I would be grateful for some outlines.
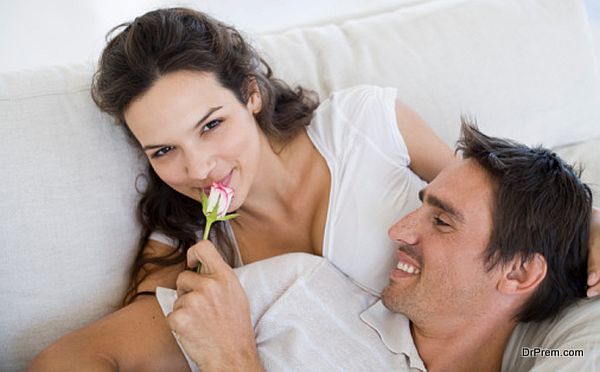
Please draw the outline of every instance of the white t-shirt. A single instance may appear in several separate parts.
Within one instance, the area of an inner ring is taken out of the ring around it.
[[[330,98],[321,103],[308,130],[309,137],[325,159],[331,174],[331,188],[328,214],[325,227],[323,246],[323,255],[358,284],[376,295],[387,285],[389,274],[396,262],[394,256],[397,246],[388,238],[387,231],[399,219],[419,206],[418,191],[426,184],[408,168],[410,160],[406,146],[397,125],[395,106],[397,89],[369,86],[358,86],[333,93]]]

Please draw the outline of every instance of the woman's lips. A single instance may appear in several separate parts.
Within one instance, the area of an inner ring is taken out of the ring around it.
[[[225,177],[218,181],[221,185],[228,187],[232,177],[233,171],[232,169]]]
[[[222,185],[228,187],[231,181],[233,173],[233,168],[227,175],[218,181],[212,183],[217,183]],[[212,184],[210,185],[202,188],[203,192],[208,196],[210,195]]]

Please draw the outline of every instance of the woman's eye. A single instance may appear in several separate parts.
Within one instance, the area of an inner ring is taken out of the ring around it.
[[[152,158],[155,158],[163,156],[173,149],[173,146],[169,146],[161,148],[152,154]]]
[[[207,132],[211,130],[220,125],[222,121],[220,119],[216,119],[209,122],[205,125],[203,126],[202,131],[203,132]]]

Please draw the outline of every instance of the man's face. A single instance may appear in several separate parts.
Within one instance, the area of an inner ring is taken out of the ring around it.
[[[389,285],[385,288],[382,297],[384,303],[390,310],[404,314],[415,324],[425,321],[444,321],[446,325],[459,324],[469,317],[488,310],[494,303],[490,299],[496,288],[500,276],[498,270],[486,271],[482,254],[487,246],[490,239],[492,220],[493,183],[488,174],[474,160],[461,160],[441,172],[420,194],[422,204],[417,210],[406,216],[389,229],[389,237],[400,244],[397,254],[398,266],[391,272]]]

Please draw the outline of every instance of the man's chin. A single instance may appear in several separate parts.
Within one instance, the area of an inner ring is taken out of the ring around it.
[[[400,305],[398,300],[399,298],[398,294],[394,289],[392,284],[390,283],[384,289],[381,295],[381,300],[385,307],[391,311],[396,313],[400,312]]]

